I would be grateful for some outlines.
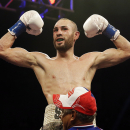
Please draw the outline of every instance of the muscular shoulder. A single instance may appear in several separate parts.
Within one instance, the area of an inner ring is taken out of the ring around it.
[[[30,52],[35,58],[36,60],[38,65],[41,65],[42,62],[42,64],[47,62],[47,61],[51,59],[47,54],[40,52]]]
[[[90,53],[86,53],[80,57],[80,60],[83,60],[85,63],[90,65],[92,69],[92,67],[98,67],[96,65],[96,61],[97,57],[103,52],[88,52]]]
[[[99,56],[101,52],[89,52],[84,54],[79,58],[82,59],[93,59],[93,60],[97,58],[97,56]]]
[[[47,54],[40,52],[30,52],[36,59],[41,58],[46,59],[50,59],[50,58]]]

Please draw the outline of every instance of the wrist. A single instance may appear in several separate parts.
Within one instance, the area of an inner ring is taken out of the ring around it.
[[[8,29],[8,31],[12,34],[10,35],[15,35],[17,38],[22,32],[26,31],[26,27],[22,21],[20,20],[18,20],[13,26]]]
[[[109,23],[107,27],[103,32],[103,34],[109,38],[109,39],[113,41],[114,40],[116,40],[120,33],[120,31],[111,25]]]

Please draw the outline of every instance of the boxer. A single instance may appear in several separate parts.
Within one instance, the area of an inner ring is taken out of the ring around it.
[[[57,53],[55,57],[51,58],[46,54],[39,52],[29,52],[22,48],[11,48],[16,39],[21,33],[25,31],[29,34],[38,36],[37,35],[41,34],[44,23],[37,11],[32,10],[24,13],[20,18],[13,26],[9,28],[7,33],[0,39],[0,58],[17,66],[29,68],[33,70],[42,88],[43,93],[48,103],[45,111],[44,126],[43,128],[48,130],[55,126],[57,130],[57,128],[61,123],[59,117],[58,119],[58,114],[60,114],[60,110],[57,109],[53,103],[53,97],[52,99],[53,94],[66,94],[72,89],[76,87],[82,86],[91,91],[91,83],[94,76],[97,70],[103,68],[110,67],[118,64],[130,58],[130,44],[128,40],[121,35],[120,36],[120,31],[111,25],[109,23],[105,18],[100,15],[96,14],[90,16],[84,23],[83,27],[86,37],[91,38],[97,35],[102,34],[106,36],[114,43],[117,48],[116,49],[112,48],[106,50],[102,52],[91,52],[83,54],[80,58],[74,55],[74,47],[76,40],[80,37],[80,33],[77,28],[77,25],[73,21],[64,18],[57,21],[53,29],[53,43]]]

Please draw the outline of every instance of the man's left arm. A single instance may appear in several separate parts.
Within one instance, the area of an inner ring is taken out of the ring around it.
[[[97,52],[95,58],[96,56],[93,66],[95,66],[98,68],[96,69],[104,68],[116,65],[130,58],[130,43],[127,39],[120,35],[120,31],[108,23],[108,22],[105,18],[100,15],[95,14],[91,16],[85,21],[85,22],[83,26],[85,33],[85,35],[89,38],[91,38],[97,35],[102,34],[103,34],[109,38],[114,43],[117,48],[118,49],[113,49],[115,48],[108,49],[103,52]]]
[[[97,69],[109,67],[116,65],[125,61],[126,60],[130,58],[130,42],[122,36],[120,34],[117,39],[113,41],[113,42],[117,48],[118,49],[113,48],[105,50],[104,52],[100,52],[98,53],[94,63],[94,66],[97,66]]]

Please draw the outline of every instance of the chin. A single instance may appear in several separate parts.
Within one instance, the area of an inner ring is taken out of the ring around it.
[[[62,46],[56,46],[56,49],[60,51],[65,51],[65,49],[64,45],[60,45]]]
[[[55,44],[58,46],[64,46],[65,43],[63,42]]]

